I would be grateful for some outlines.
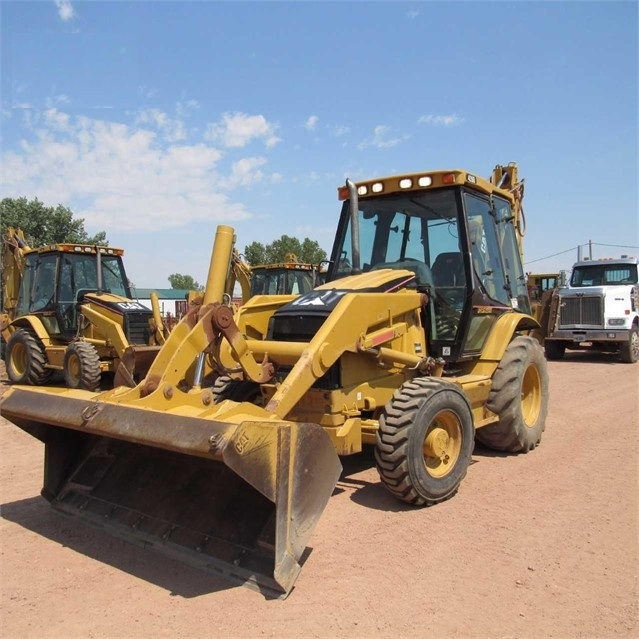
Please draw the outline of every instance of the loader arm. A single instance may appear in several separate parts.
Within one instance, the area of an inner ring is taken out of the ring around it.
[[[406,334],[407,324],[404,318],[407,313],[420,312],[424,298],[420,293],[407,291],[403,293],[364,293],[354,292],[346,293],[308,345],[294,342],[248,341],[247,346],[255,356],[267,356],[275,364],[289,364],[294,362],[293,367],[266,406],[266,411],[284,419],[318,379],[346,352],[365,352],[367,347],[378,347]],[[364,304],[368,312],[362,314]],[[376,356],[377,352],[371,352],[371,356]],[[415,356],[415,363],[421,358]],[[407,277],[411,276],[411,272],[406,272]]]
[[[158,293],[152,291],[150,298],[153,315],[153,319],[150,325],[152,339],[151,344],[161,345],[165,343],[168,330],[163,321],[160,310]]]
[[[235,283],[239,283],[241,290],[242,303],[244,303],[251,297],[251,284],[252,272],[251,268],[247,263],[243,261],[237,250],[234,250],[232,255],[231,270],[232,276],[228,278],[227,289],[227,294],[233,298],[233,291]]]
[[[85,316],[88,321],[96,327],[97,333],[104,336],[104,340],[88,340],[93,343],[106,346],[109,345],[113,347],[120,358],[129,344],[121,325],[117,322],[107,317],[101,312],[94,310],[88,305],[81,306],[81,313]]]
[[[3,328],[11,321],[15,319],[20,285],[25,264],[24,252],[31,249],[26,243],[23,230],[9,227],[3,237],[2,268],[2,320]]]

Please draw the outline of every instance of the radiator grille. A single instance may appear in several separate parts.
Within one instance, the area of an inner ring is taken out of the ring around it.
[[[599,296],[579,296],[575,297],[562,297],[560,307],[560,328],[604,328],[603,317],[603,299]]]
[[[125,321],[125,333],[129,344],[141,345],[148,344],[149,336],[149,319],[151,316],[151,311],[143,311],[139,312],[129,312],[124,315]]]

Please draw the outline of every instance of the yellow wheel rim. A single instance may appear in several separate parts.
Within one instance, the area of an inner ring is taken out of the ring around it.
[[[522,381],[521,398],[521,408],[524,421],[527,427],[533,427],[537,420],[540,412],[542,399],[541,382],[539,372],[535,366],[529,366],[526,370]]]
[[[444,477],[454,469],[459,458],[462,446],[462,430],[459,418],[453,411],[445,410],[436,415],[427,432],[423,446],[423,453],[425,468],[429,475],[436,478]]]
[[[15,373],[19,377],[25,374],[28,364],[27,351],[22,344],[16,343],[13,347],[11,355],[11,363]]]
[[[80,377],[81,372],[81,368],[80,361],[78,357],[75,353],[71,353],[67,361],[67,373],[69,380],[74,383],[77,383]]]

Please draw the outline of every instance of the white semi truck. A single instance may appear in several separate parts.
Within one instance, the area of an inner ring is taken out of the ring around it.
[[[639,358],[639,309],[638,258],[622,256],[617,258],[578,261],[574,264],[568,285],[554,290],[551,298],[544,342],[546,357],[553,360],[562,358],[566,349],[583,349],[618,353],[622,362],[635,363]]]

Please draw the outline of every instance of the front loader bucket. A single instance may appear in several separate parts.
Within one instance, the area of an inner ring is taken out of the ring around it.
[[[159,345],[146,346],[134,345],[130,345],[124,350],[114,376],[114,386],[122,386],[135,387],[139,381],[145,377],[150,367],[161,348]]]
[[[326,505],[342,469],[327,434],[317,425],[265,420],[245,420],[235,424],[215,419],[218,404],[194,417],[194,411],[169,411],[99,400],[99,395],[84,391],[14,386],[7,391],[0,406],[2,416],[45,443],[44,485],[42,494],[55,508],[143,546],[151,546],[181,560],[242,584],[255,587],[268,596],[285,597],[293,586],[308,539]]]

